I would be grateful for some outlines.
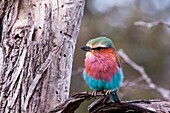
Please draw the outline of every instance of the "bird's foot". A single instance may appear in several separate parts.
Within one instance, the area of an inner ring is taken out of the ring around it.
[[[117,94],[117,90],[116,90],[112,92],[112,94],[114,98],[114,102],[116,103],[120,103],[121,102]]]
[[[96,97],[97,93],[97,91],[95,89],[93,92],[92,90],[92,95]]]
[[[104,90],[105,95],[110,95],[111,94],[111,90]]]

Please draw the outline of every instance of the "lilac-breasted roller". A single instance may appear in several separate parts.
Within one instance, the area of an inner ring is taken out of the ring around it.
[[[84,71],[83,72],[83,77],[84,79],[92,90],[99,91],[104,91],[108,94],[110,94],[110,99],[114,102],[120,102],[116,92],[120,87],[123,81],[123,73],[121,65],[122,65],[121,60],[117,53],[113,43],[109,38],[103,37],[97,37],[99,38],[92,39],[87,42],[86,46],[82,47],[81,49],[85,50],[87,52],[86,54]]]

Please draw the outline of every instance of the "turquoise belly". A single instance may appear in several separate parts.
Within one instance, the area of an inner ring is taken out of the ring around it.
[[[99,80],[87,75],[87,74],[84,70],[83,75],[83,77],[86,81],[90,88],[94,90],[113,90],[113,91],[118,89],[121,85],[123,81],[123,72],[121,67],[118,72],[113,76],[112,80],[108,82],[104,80]]]

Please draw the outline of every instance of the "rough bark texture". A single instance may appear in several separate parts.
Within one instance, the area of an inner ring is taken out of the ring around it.
[[[71,74],[73,56],[77,37],[84,8],[84,0],[28,0],[2,0],[0,3],[1,6],[0,11],[0,19],[3,27],[1,43],[2,43],[0,54],[2,54],[0,61],[3,65],[0,65],[1,70],[0,77],[1,84],[0,87],[0,113],[43,113],[48,111],[56,105],[56,103],[59,104],[68,98],[69,94],[69,90]]]

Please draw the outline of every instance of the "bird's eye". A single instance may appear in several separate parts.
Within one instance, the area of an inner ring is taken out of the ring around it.
[[[102,49],[102,47],[97,47],[98,50]]]
[[[92,50],[96,50],[107,49],[109,47],[95,47],[97,48],[92,48]]]
[[[100,47],[95,47],[97,48],[92,48],[92,50],[100,50],[102,48]]]

